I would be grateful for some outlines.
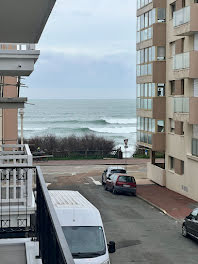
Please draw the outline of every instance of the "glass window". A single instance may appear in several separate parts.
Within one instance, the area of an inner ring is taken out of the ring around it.
[[[152,88],[152,97],[155,97],[155,83],[153,83],[151,84]]]
[[[146,82],[144,85],[144,91],[145,97],[148,97],[147,88],[148,90],[147,86],[148,88],[148,84]]]
[[[165,22],[166,18],[166,9],[164,8],[158,8],[158,15],[157,19],[158,17],[158,22]]]
[[[148,97],[152,97],[152,84],[150,82],[148,85]]]
[[[152,49],[152,56],[151,60],[154,61],[155,61],[155,47],[154,46],[150,49]]]
[[[137,76],[140,76],[140,65],[137,65],[136,70],[137,68]]]
[[[152,11],[152,23],[153,25],[156,21],[156,9],[152,9],[151,13]]]
[[[143,29],[144,27],[144,14],[140,16],[140,28]]]
[[[136,34],[137,36],[136,42],[139,43],[140,41],[140,32],[136,32],[138,33]]]
[[[166,57],[165,53],[166,55],[165,48],[166,47],[160,46],[162,47],[157,47],[157,60],[165,60],[165,55]]]
[[[140,31],[140,17],[137,17],[137,31]]]
[[[170,118],[169,120],[170,124],[170,132],[173,133],[174,133],[175,129],[175,121],[174,120]]]
[[[170,91],[171,95],[175,95],[175,81],[170,81]]]
[[[148,75],[152,75],[152,64],[148,64]]]
[[[137,120],[137,129],[140,130],[140,117],[138,115]]]
[[[63,227],[62,227],[64,235],[65,235],[68,245],[73,256],[73,257],[77,256],[78,257],[82,256],[82,258],[85,257],[89,258],[94,257],[97,252],[100,257],[100,255],[104,255],[106,253],[106,249],[104,236],[102,227],[96,226],[65,226]]]
[[[140,60],[141,64],[144,63],[144,49],[140,50]]]
[[[143,130],[144,130],[144,118],[142,116],[140,119],[140,129]]]
[[[145,28],[148,27],[148,13],[145,13]]]
[[[140,51],[137,51],[137,64],[140,64]]]
[[[152,131],[154,134],[155,130],[155,119],[152,119]]]
[[[151,39],[152,37],[152,32],[153,32],[151,27],[149,28],[148,28],[147,32],[148,30],[147,35],[148,35],[147,39]]]
[[[140,132],[138,130],[137,135],[137,141],[140,142]]]
[[[158,83],[157,86],[157,96],[165,96],[165,84],[163,83]]]
[[[152,120],[153,119],[149,118],[149,132],[152,132]]]
[[[152,24],[152,11],[149,11],[149,26],[153,25]]]
[[[137,97],[140,97],[140,84],[137,84]]]
[[[145,131],[148,131],[148,118],[145,118]]]
[[[152,144],[152,134],[148,134],[148,144]]]
[[[140,108],[143,109],[144,107],[144,103],[143,99],[140,99]]]
[[[148,110],[152,110],[152,99],[148,99]]]
[[[162,120],[158,120],[157,123],[157,132],[164,132],[164,121]]]
[[[174,158],[170,156],[169,159],[170,165],[169,169],[170,167],[170,170],[174,170]]]
[[[146,111],[148,107],[147,104],[147,99],[144,99],[144,108]]]
[[[118,181],[121,182],[135,183],[135,181],[134,177],[126,176],[122,176],[124,175],[120,176],[119,175]]]
[[[141,91],[140,96],[143,97],[144,97],[144,84],[141,84]]]
[[[145,57],[145,63],[149,62],[148,61],[148,48],[147,48],[143,51],[145,51],[144,59]]]
[[[136,101],[136,106],[138,110],[140,107],[140,98],[137,98]]]

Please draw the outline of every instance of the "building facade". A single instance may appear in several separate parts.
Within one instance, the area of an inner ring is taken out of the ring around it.
[[[150,150],[150,161],[147,167],[147,174],[150,179],[159,184],[179,193],[195,200],[198,200],[198,193],[196,187],[198,183],[198,72],[198,0],[138,0],[137,3],[137,141],[138,145]]]

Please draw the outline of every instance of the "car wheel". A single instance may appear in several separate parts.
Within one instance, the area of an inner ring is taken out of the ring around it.
[[[112,190],[112,192],[115,196],[117,193],[117,192],[114,187]]]
[[[188,235],[187,230],[185,224],[182,226],[182,235],[185,237],[189,236]]]
[[[102,175],[102,185],[105,185],[104,179]]]

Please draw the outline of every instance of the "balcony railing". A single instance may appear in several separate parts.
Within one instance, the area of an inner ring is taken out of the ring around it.
[[[177,70],[186,69],[190,67],[190,54],[191,53],[188,52],[184,53],[178,54],[173,57],[173,70]]]
[[[181,9],[175,12],[174,11],[173,18],[173,23],[174,27],[176,27],[186,23],[190,22],[190,6],[188,6],[186,7]]]
[[[192,155],[194,156],[198,156],[198,139],[192,138]]]
[[[11,166],[32,166],[32,155],[28,145],[27,144],[23,145],[17,144],[4,144],[0,146],[1,150],[0,155],[0,166],[6,166],[4,167]]]
[[[30,50],[35,50],[35,44],[26,44],[18,43],[20,44],[15,43],[17,44],[9,43],[0,43],[0,50],[16,50],[20,51],[25,50],[25,51]]]
[[[189,113],[189,98],[179,97],[175,98],[174,99],[174,112],[177,113]]]
[[[1,185],[0,188],[1,192],[5,180],[8,186],[10,187],[8,192],[6,193],[7,197],[7,206],[9,214],[4,215],[5,204],[2,203],[2,195],[0,195],[1,199],[0,204],[0,237],[5,238],[28,237],[37,238],[39,242],[39,248],[40,256],[43,264],[52,264],[56,263],[63,264],[74,264],[74,262],[66,240],[59,222],[48,192],[42,173],[39,167],[25,167],[12,167],[0,167],[1,176],[0,181]],[[14,180],[16,172],[18,172],[17,174],[16,181],[20,180],[23,184],[27,194],[27,177],[28,173],[33,172],[36,182],[35,186],[36,204],[36,212],[35,219],[33,216],[31,219],[30,225],[28,225],[28,218],[26,212],[27,207],[23,207],[19,198],[18,205],[14,208],[18,211],[18,216],[16,226],[12,227],[13,215],[12,201],[13,193],[11,190],[11,184]],[[25,177],[19,177],[19,175],[23,176]],[[27,172],[22,174],[21,172]]]

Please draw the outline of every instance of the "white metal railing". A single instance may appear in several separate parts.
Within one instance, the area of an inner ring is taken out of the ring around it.
[[[1,145],[0,158],[0,166],[23,166],[32,166],[32,160],[33,160],[31,152],[28,145],[27,144],[23,145],[18,144],[4,144],[6,145]]]
[[[174,12],[173,17],[173,23],[174,27],[176,27],[189,22],[190,20],[190,6],[186,6],[188,7],[185,7],[179,10]]]
[[[173,57],[173,70],[177,70],[189,68],[190,66],[190,54],[191,53],[188,52],[184,53],[178,54]]]
[[[174,99],[174,112],[177,113],[189,113],[189,98],[181,97],[177,97],[175,98]]]
[[[30,50],[35,50],[35,44],[26,44],[18,43],[20,44],[6,43],[0,43],[0,50],[16,50],[20,51],[25,50],[25,51]]]

